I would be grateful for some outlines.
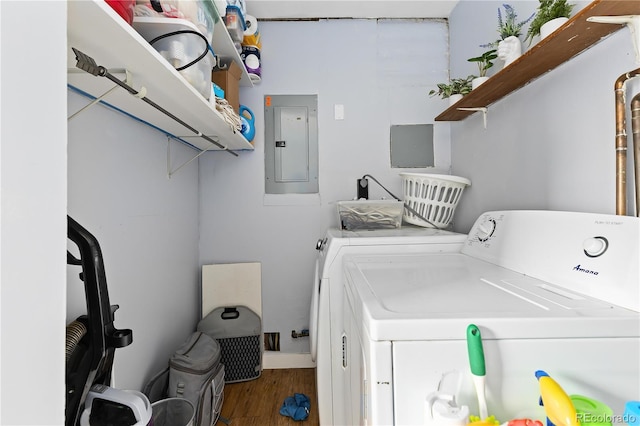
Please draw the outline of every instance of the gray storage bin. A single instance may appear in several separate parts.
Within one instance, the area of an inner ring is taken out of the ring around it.
[[[150,424],[154,426],[194,426],[195,409],[192,403],[186,399],[178,398],[168,398],[152,403],[152,421]]]
[[[213,339],[206,333],[199,331],[193,333],[174,353],[170,358],[168,367],[153,377],[146,385],[143,392],[153,404],[175,399],[188,401],[194,410],[194,417],[189,426],[210,426],[215,424],[220,415],[224,396],[224,379],[225,373],[224,366],[221,361],[221,349],[219,343]],[[172,417],[177,408],[184,407],[177,402],[166,402],[169,411],[160,413],[166,426],[182,426],[183,424],[173,423]],[[179,415],[183,415],[185,411],[179,411]],[[154,417],[156,411],[154,406]]]
[[[221,362],[225,367],[225,382],[229,383],[245,381],[256,379],[261,375],[262,365],[261,318],[247,306],[236,306],[234,307],[222,307],[214,309],[198,323],[197,330],[205,333],[217,340],[220,345],[221,355]]]

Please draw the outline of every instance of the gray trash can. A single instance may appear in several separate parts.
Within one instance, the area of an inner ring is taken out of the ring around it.
[[[151,405],[152,409],[152,414],[153,426],[193,426],[195,410],[191,402],[182,398],[168,398],[156,402]]]

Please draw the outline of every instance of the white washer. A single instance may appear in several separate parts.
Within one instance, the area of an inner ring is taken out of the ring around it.
[[[583,395],[605,403],[621,418],[627,401],[640,399],[640,256],[640,218],[594,214],[540,211],[485,212],[477,221],[459,253],[354,255],[344,259],[344,359],[342,394],[348,408],[344,424],[391,425],[429,425],[433,414],[425,410],[426,396],[442,390],[444,382],[459,406],[468,405],[471,414],[478,414],[478,405],[470,373],[465,330],[470,323],[481,329],[485,356],[488,411],[502,422],[523,417],[544,420],[544,410],[537,405],[540,391],[534,372],[543,369],[570,394]]]
[[[319,416],[321,425],[349,425],[346,419],[347,409],[342,389],[344,369],[342,360],[343,316],[343,257],[349,255],[364,255],[382,253],[420,254],[459,251],[467,235],[436,229],[408,226],[404,226],[399,229],[348,231],[329,229],[324,237],[318,241],[316,247],[318,251],[310,316],[310,341],[312,358],[316,361],[316,376]]]

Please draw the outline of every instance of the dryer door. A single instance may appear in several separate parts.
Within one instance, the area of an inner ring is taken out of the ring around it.
[[[317,353],[318,332],[318,320],[320,283],[319,269],[320,267],[320,259],[316,259],[315,265],[315,269],[310,308],[310,325],[309,329],[310,345],[310,352],[312,360],[315,362]]]

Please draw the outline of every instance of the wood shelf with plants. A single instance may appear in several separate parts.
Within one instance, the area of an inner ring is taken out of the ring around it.
[[[623,24],[607,24],[588,22],[587,18],[594,16],[640,15],[640,1],[618,0],[595,0],[574,15],[571,19],[555,32],[540,41],[516,60],[491,77],[484,83],[475,89],[437,116],[434,121],[461,121],[477,111],[461,110],[458,108],[478,108],[487,107],[584,51],[604,38],[622,28]]]

